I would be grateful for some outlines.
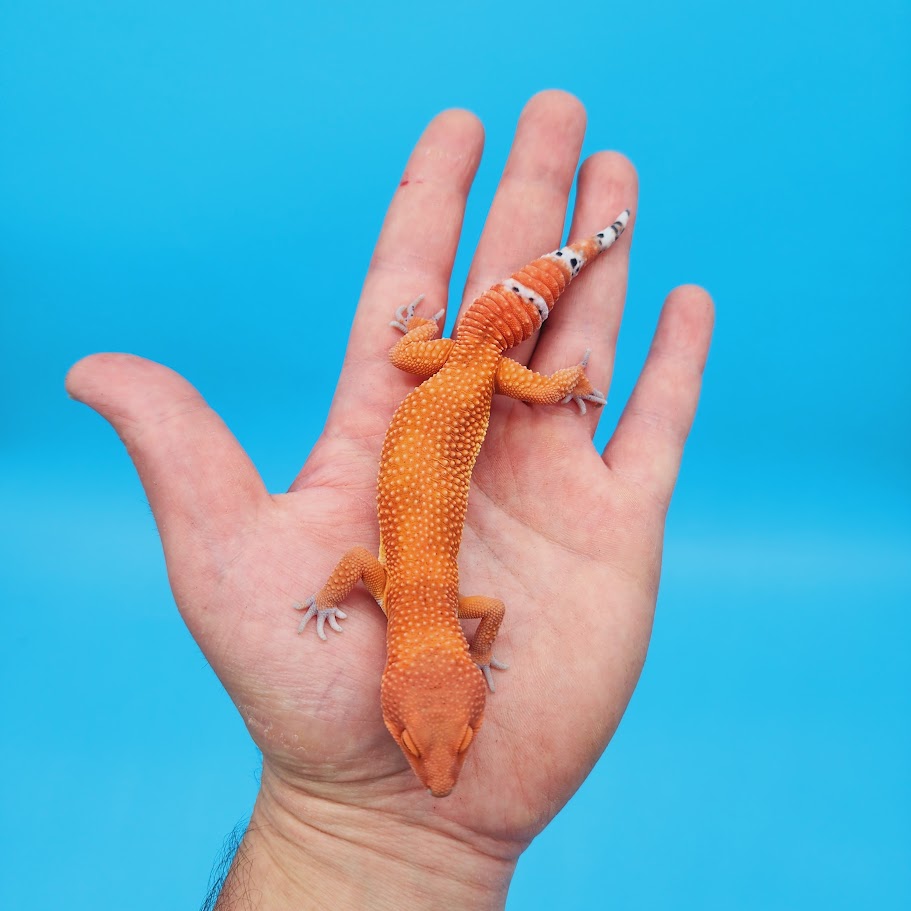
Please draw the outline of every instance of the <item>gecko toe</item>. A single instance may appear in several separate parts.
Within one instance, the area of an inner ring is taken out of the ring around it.
[[[339,632],[343,632],[343,630],[336,618],[340,615],[337,613],[335,614],[329,614],[327,617],[330,626],[334,631]]]
[[[302,603],[298,602],[293,603],[294,608],[299,611],[306,609],[306,614],[302,617],[297,630],[298,634],[302,633],[311,618],[317,614],[317,610],[314,598],[310,598],[307,602]]]
[[[316,628],[318,637],[325,642],[328,638],[324,628],[327,621],[334,631],[341,633],[344,629],[338,624],[338,619],[347,619],[346,613],[338,608],[318,609],[314,595],[304,603],[296,602],[293,606],[298,610],[306,609],[306,613],[301,620],[297,632],[302,633],[312,617],[316,616],[317,620]]]
[[[399,330],[404,333],[408,333],[408,325],[414,315],[417,305],[425,298],[422,293],[409,304],[402,305],[395,310],[395,319],[389,323],[390,326]]]
[[[479,665],[491,693],[495,692],[495,686],[491,670],[490,665]]]
[[[493,657],[490,657],[489,662],[485,664],[477,664],[484,677],[490,692],[492,693],[496,692],[494,680],[491,669],[502,670],[506,670],[509,666]]]
[[[571,393],[562,400],[561,404],[566,404],[572,401],[578,406],[580,415],[585,415],[587,411],[586,401],[601,407],[606,404],[606,398],[603,393],[593,388],[591,392],[584,394],[575,394]]]

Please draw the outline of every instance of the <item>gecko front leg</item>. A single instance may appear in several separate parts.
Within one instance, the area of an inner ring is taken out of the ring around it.
[[[438,323],[444,314],[443,310],[438,311],[431,319],[415,316],[415,309],[423,298],[423,295],[411,303],[398,308],[395,313],[396,319],[389,324],[405,334],[390,351],[389,356],[393,365],[404,371],[425,379],[435,374],[447,360],[454,344],[453,339],[447,338],[437,338],[440,330]]]
[[[459,619],[481,619],[470,647],[470,655],[482,672],[491,692],[496,692],[491,669],[505,670],[509,667],[492,656],[492,647],[505,613],[505,605],[501,600],[484,596],[468,596],[460,598],[457,611]]]
[[[349,551],[339,562],[323,588],[304,602],[294,604],[295,610],[307,610],[298,627],[298,633],[302,633],[311,618],[317,617],[317,634],[324,642],[328,638],[324,629],[326,621],[335,632],[343,632],[337,619],[346,619],[347,614],[338,607],[359,581],[363,582],[382,609],[387,579],[386,570],[382,563],[363,547],[356,547]]]

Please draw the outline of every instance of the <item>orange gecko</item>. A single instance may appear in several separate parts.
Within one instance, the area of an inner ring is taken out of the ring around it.
[[[297,608],[305,611],[298,633],[316,616],[318,636],[326,640],[324,625],[341,632],[338,620],[347,617],[339,606],[361,579],[387,616],[387,660],[381,684],[382,719],[420,780],[436,798],[447,796],[455,786],[468,749],[483,721],[487,686],[494,691],[491,669],[506,669],[490,653],[504,614],[504,603],[490,596],[460,596],[457,560],[467,505],[471,474],[487,430],[494,392],[537,405],[575,402],[584,414],[587,402],[604,405],[604,396],[592,387],[585,374],[588,352],[581,363],[543,377],[502,354],[538,330],[568,283],[588,263],[614,243],[625,228],[630,214],[628,209],[605,231],[539,258],[475,299],[459,322],[454,338],[438,338],[440,313],[430,320],[413,315],[418,301],[398,309],[393,325],[405,334],[389,353],[393,365],[425,379],[394,412],[382,449],[378,479],[379,557],[358,546],[345,554],[322,589]],[[458,620],[481,620],[470,647]]]

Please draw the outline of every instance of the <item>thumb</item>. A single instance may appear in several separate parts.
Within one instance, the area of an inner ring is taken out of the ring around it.
[[[220,552],[251,519],[268,495],[254,466],[233,435],[190,383],[177,373],[155,362],[124,354],[94,354],[73,365],[66,378],[66,389],[73,398],[91,407],[111,423],[125,445],[139,475],[161,535],[171,581],[215,569],[222,563]],[[175,586],[175,596],[182,601]]]

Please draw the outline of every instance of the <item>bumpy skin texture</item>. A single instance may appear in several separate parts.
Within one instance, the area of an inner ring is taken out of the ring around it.
[[[494,392],[540,405],[574,401],[584,413],[585,403],[604,404],[604,397],[588,383],[583,363],[543,377],[504,356],[502,352],[533,336],[573,277],[620,236],[630,216],[627,210],[605,231],[538,259],[478,297],[462,317],[454,339],[439,339],[436,321],[413,316],[414,306],[401,310],[395,325],[406,333],[389,355],[395,366],[428,378],[405,398],[390,421],[380,460],[377,497],[381,544],[379,558],[358,547],[344,555],[324,587],[302,606],[308,608],[299,631],[316,615],[321,638],[325,621],[338,630],[339,605],[361,579],[387,615],[387,662],[381,682],[383,720],[421,781],[437,797],[447,796],[455,786],[468,750],[483,721],[487,683],[493,688],[490,667],[500,667],[490,652],[505,611],[502,602],[487,596],[460,597],[457,559],[464,523],[471,475],[488,427]],[[481,619],[470,646],[458,619]]]

